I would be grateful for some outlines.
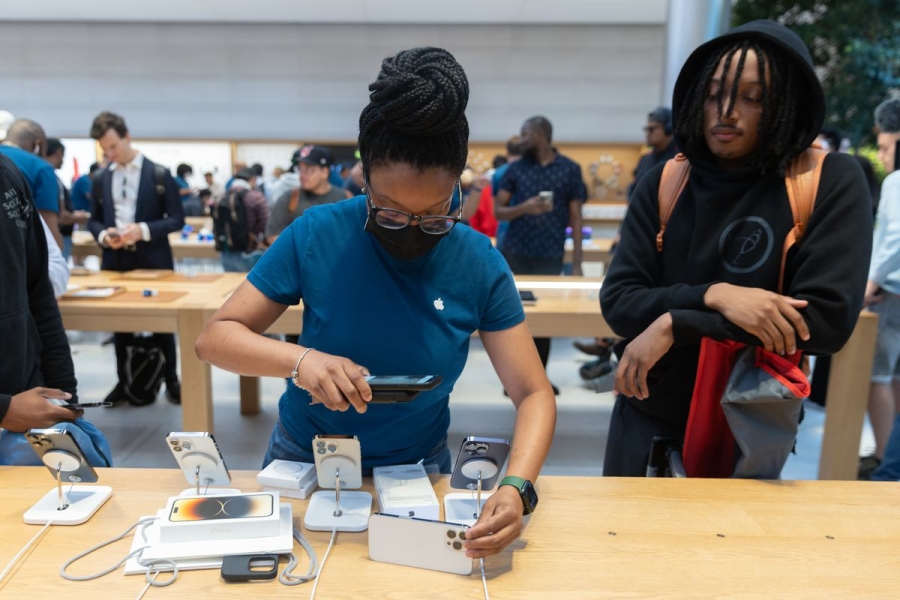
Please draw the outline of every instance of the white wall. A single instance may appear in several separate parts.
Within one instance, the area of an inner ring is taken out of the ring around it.
[[[467,71],[472,89],[468,112],[474,140],[502,140],[517,131],[524,118],[543,113],[554,123],[557,141],[639,141],[646,113],[658,103],[662,78],[664,25],[521,26],[517,25],[271,25],[91,23],[0,23],[0,108],[39,121],[51,136],[85,137],[95,114],[106,108],[123,113],[135,138],[245,139],[309,139],[351,141],[356,138],[359,113],[367,101],[367,84],[375,78],[382,58],[408,46],[435,45],[451,50]]]

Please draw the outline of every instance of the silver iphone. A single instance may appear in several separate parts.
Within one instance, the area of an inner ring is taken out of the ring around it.
[[[374,513],[369,518],[368,538],[369,556],[375,561],[465,575],[472,573],[472,559],[466,555],[465,542],[466,526],[439,521]]]
[[[167,444],[174,456],[176,461],[190,483],[194,485],[199,475],[199,483],[206,485],[223,486],[231,484],[231,477],[224,460],[212,434],[205,432],[170,432],[166,438]]]

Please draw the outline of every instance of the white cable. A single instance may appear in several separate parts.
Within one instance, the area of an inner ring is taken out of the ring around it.
[[[317,577],[317,556],[314,549],[300,532],[295,527],[293,530],[293,537],[305,550],[309,558],[309,566],[307,572],[303,575],[298,576],[292,574],[293,569],[299,564],[299,561],[293,552],[289,554],[289,560],[288,564],[282,573],[278,577],[280,583],[290,586],[299,585],[307,582]]]
[[[485,600],[490,600],[487,584],[484,562],[484,558],[480,558],[480,568],[483,586],[484,596]],[[472,490],[473,500],[475,504],[475,514],[476,520],[480,517],[481,507],[475,494],[475,490]]]
[[[157,575],[159,575],[159,571],[156,571],[150,581],[148,581],[142,590],[136,598],[136,600],[141,600],[151,586]]]
[[[310,600],[314,600],[316,591],[320,578],[321,573],[324,568],[326,562],[335,541],[337,530],[337,526],[335,526],[333,530],[330,542],[316,576],[315,582],[310,595]]]
[[[0,581],[2,581],[15,564],[19,561],[22,556],[38,539],[51,525],[53,521],[48,521],[40,531],[25,545],[0,574]]]
[[[113,566],[95,574],[83,576],[76,576],[66,573],[66,569],[72,564],[94,552],[106,546],[121,540],[137,527],[142,525],[141,534],[145,542],[147,541],[145,530],[152,522],[156,521],[158,516],[140,520],[130,526],[125,532],[114,538],[96,545],[68,560],[60,567],[60,576],[71,581],[86,581],[96,579],[106,575],[116,570],[131,558],[137,556],[139,565],[147,567],[146,578],[149,584],[155,587],[164,587],[172,584],[178,577],[178,566],[175,561],[167,559],[161,559],[157,561],[144,563],[140,558],[140,554],[150,546],[145,545],[130,553]],[[163,582],[157,582],[151,575],[151,568],[160,564],[172,565],[173,573],[171,578]]]

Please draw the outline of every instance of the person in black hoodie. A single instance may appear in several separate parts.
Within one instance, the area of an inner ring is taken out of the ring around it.
[[[672,96],[676,144],[692,163],[691,175],[668,221],[663,252],[656,251],[656,235],[660,228],[658,194],[663,166],[656,167],[637,186],[623,224],[621,242],[602,287],[600,301],[605,320],[624,340],[617,349],[616,402],[612,415],[604,465],[604,476],[644,476],[653,435],[684,436],[696,372],[701,338],[729,339],[779,352],[835,353],[850,337],[861,309],[872,242],[872,222],[865,179],[855,159],[835,152],[825,158],[814,210],[801,240],[789,253],[785,267],[784,295],[777,294],[783,241],[794,224],[784,181],[785,168],[818,136],[825,112],[824,94],[814,71],[809,52],[797,35],[773,21],[755,21],[734,29],[694,50],[681,70]]]
[[[31,428],[46,428],[63,421],[75,421],[83,411],[61,407],[51,402],[53,398],[77,402],[76,382],[70,350],[48,272],[48,249],[43,227],[28,186],[20,172],[8,158],[0,155],[0,291],[0,337],[8,346],[0,363],[0,427],[13,432],[22,432]],[[5,463],[5,457],[0,456],[0,463]]]

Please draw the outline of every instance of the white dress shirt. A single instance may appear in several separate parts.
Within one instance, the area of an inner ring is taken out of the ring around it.
[[[137,153],[131,161],[124,165],[114,163],[109,167],[112,174],[111,190],[115,215],[116,228],[121,230],[126,226],[135,222],[137,203],[142,169],[144,161],[142,154]],[[142,239],[146,242],[151,240],[149,228],[145,222],[137,223],[142,232]],[[99,244],[105,245],[106,232],[104,230],[99,237]]]
[[[49,277],[56,297],[58,298],[66,292],[70,274],[67,262],[64,258],[60,249],[47,224],[41,216],[40,218],[47,242],[48,252],[48,267]]]

